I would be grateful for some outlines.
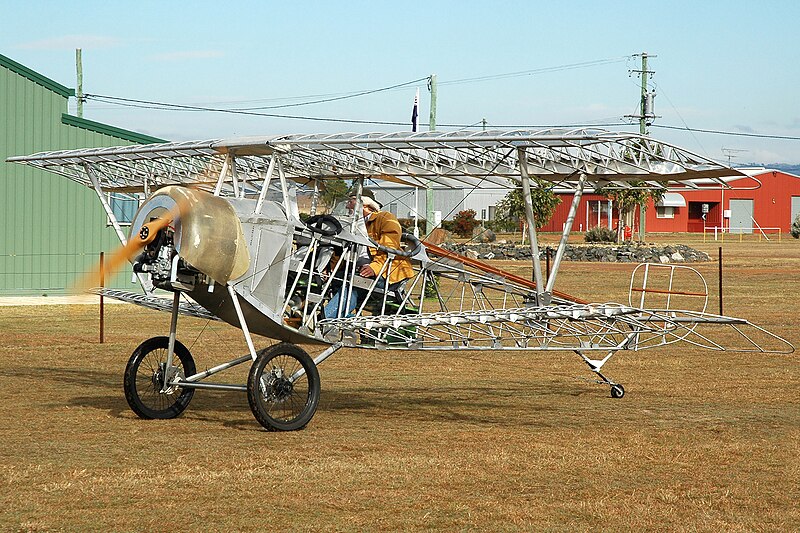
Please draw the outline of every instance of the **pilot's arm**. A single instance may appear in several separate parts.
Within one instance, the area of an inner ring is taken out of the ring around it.
[[[386,247],[394,249],[401,249],[401,241],[402,229],[398,221],[391,213],[385,212],[379,212],[374,215],[376,218],[371,224],[370,233],[375,241]],[[366,277],[374,277],[379,273],[388,259],[388,255],[384,252],[381,252],[373,248],[370,251],[372,255],[372,261],[363,267],[360,274]]]

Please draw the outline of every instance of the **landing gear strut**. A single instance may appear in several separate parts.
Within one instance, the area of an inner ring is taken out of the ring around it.
[[[598,360],[590,359],[579,351],[575,351],[599,378],[595,383],[610,385],[610,393],[612,398],[618,399],[623,397],[625,393],[624,387],[620,384],[614,382],[601,373],[600,370],[605,363],[613,356],[615,352],[611,351],[602,359]]]

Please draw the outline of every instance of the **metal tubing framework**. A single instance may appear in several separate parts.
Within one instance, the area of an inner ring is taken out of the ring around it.
[[[533,210],[527,159],[524,149],[520,148],[518,151],[518,157],[520,165],[520,169],[522,189],[525,211],[528,228],[532,260],[532,264],[536,288],[537,300],[541,303],[550,303],[544,301],[545,287],[543,280],[536,227],[536,221]]]
[[[561,261],[565,252],[567,243],[574,221],[577,210],[583,191],[585,181],[585,177],[582,173],[579,178],[577,186],[562,233],[562,235],[557,250],[550,277],[548,279],[546,289],[546,293],[552,293]]]
[[[576,173],[583,173],[588,181],[607,187],[630,187],[630,180],[645,181],[647,187],[731,188],[725,178],[740,178],[746,175],[725,165],[666,143],[636,134],[596,129],[548,129],[544,130],[492,130],[476,132],[446,132],[290,135],[45,152],[28,156],[12,156],[8,161],[36,166],[88,185],[84,164],[91,164],[107,181],[107,191],[142,192],[146,179],[151,187],[180,184],[204,187],[222,196],[258,196],[262,186],[261,176],[267,172],[273,157],[280,156],[286,178],[301,184],[312,185],[315,179],[327,179],[368,177],[423,187],[429,182],[457,188],[491,185],[500,188],[513,188],[521,179],[521,160],[528,175],[556,183],[561,187],[574,188]],[[231,154],[235,154],[236,177],[228,168],[232,166]]]

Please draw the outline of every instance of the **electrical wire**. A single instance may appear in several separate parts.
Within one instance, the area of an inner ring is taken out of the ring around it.
[[[430,77],[426,77],[382,88],[358,92],[350,94],[309,101],[290,104],[285,104],[273,106],[245,108],[240,108],[237,110],[260,110],[293,107],[338,101],[346,99],[353,98],[385,91],[389,91],[395,89],[408,86],[426,80],[430,79]]]
[[[688,124],[679,111],[665,92],[661,88],[654,85],[654,91],[657,87],[660,92],[667,100],[669,104],[673,109],[673,110],[682,122],[684,127],[689,128]],[[704,146],[693,132],[689,130],[694,140],[708,158],[710,155]]]
[[[381,121],[304,116],[278,114],[249,111],[174,104],[167,104],[163,103],[90,94],[86,93],[85,97],[91,100],[120,105],[127,107],[168,111],[192,111],[213,112],[242,115],[314,121],[382,125],[404,126],[409,125],[405,122]]]
[[[509,73],[474,77],[438,82],[437,85],[442,86],[489,81],[527,76],[538,74],[583,68],[626,61],[631,56],[623,56],[621,57],[603,59],[550,67],[546,67]]]
[[[94,99],[107,103],[112,103],[123,102],[137,104],[144,104],[156,109],[162,108],[180,110],[199,111],[230,112],[244,112],[295,107],[338,101],[358,97],[408,86],[429,79],[425,77],[385,87],[308,101],[277,105],[240,108],[224,108],[190,105],[177,104],[158,102],[86,93],[84,96],[88,99]]]
[[[745,137],[787,140],[800,140],[800,136],[779,135],[773,134],[764,134],[740,132],[735,132],[697,128],[693,128],[686,126],[676,126],[652,124],[651,127],[674,130],[704,133]]]
[[[429,76],[389,86],[300,102],[279,105],[238,108],[226,108],[207,106],[176,104],[87,93],[83,95],[83,99],[109,104],[136,108],[160,110],[215,112],[300,120],[362,124],[405,126],[407,122],[330,118],[262,113],[258,111],[296,107],[325,103],[363,96],[380,92],[396,90],[426,80],[430,83],[431,77]],[[630,56],[617,57],[529,70],[459,79],[439,82],[439,86],[456,85],[504,79],[553,72],[583,68],[624,61]],[[440,124],[441,127],[469,128],[473,126],[464,124],[450,125]]]
[[[407,122],[379,120],[355,119],[269,113],[261,112],[264,110],[289,108],[333,102],[388,91],[396,90],[426,80],[430,81],[430,77],[425,77],[384,87],[306,101],[279,105],[238,108],[227,108],[193,105],[177,104],[88,93],[83,95],[85,99],[120,106],[167,111],[213,112],[241,115],[324,122],[386,126],[408,126]],[[480,76],[438,82],[438,86],[465,84],[527,76],[544,73],[591,67],[601,65],[629,61],[631,56],[616,57],[557,66],[494,75]],[[654,124],[650,127],[692,132],[755,138],[782,140],[800,140],[800,136],[735,132],[689,127],[681,117],[684,126]],[[622,117],[620,122],[604,122],[538,125],[526,124],[511,124],[493,125],[493,127],[503,129],[537,129],[583,127],[587,126],[600,127],[613,127],[630,126],[632,122],[626,121]],[[480,121],[472,124],[454,123],[437,125],[443,128],[469,129],[483,126]]]

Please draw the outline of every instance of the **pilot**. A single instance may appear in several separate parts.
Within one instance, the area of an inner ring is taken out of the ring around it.
[[[373,195],[363,195],[361,199],[363,208],[363,220],[367,234],[372,240],[385,247],[397,250],[401,249],[401,239],[402,229],[397,218],[392,213],[381,210],[382,206],[374,199]],[[388,253],[369,247],[367,259],[360,258],[357,262],[358,274],[365,278],[375,278],[380,274],[388,260]],[[410,261],[407,257],[395,256],[388,273],[388,290],[395,291],[405,280],[414,276],[414,272]],[[336,318],[340,300],[344,291],[340,290],[333,296],[324,309],[325,318]],[[351,292],[349,309],[343,314],[348,315],[359,307],[359,302],[367,293],[366,289],[357,289]],[[383,272],[376,285],[376,290],[384,290],[386,286],[387,273]],[[354,202],[356,197],[350,197]]]

